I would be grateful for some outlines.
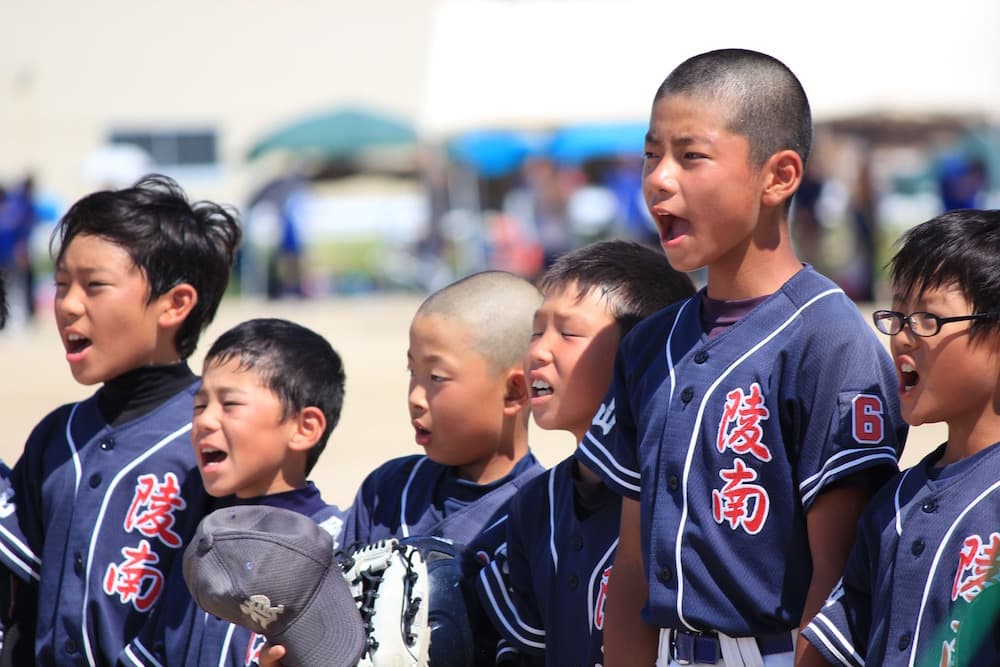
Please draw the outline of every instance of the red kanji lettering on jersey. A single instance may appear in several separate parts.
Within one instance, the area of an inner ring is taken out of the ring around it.
[[[748,483],[757,479],[756,471],[749,469],[741,459],[734,459],[733,469],[719,471],[719,475],[726,483],[721,490],[712,490],[713,516],[717,523],[727,522],[734,531],[738,526],[750,534],[758,534],[766,521],[769,510],[769,496],[763,487]]]
[[[603,570],[600,580],[598,594],[595,605],[594,622],[595,628],[599,630],[603,629],[603,625],[605,617],[605,606],[609,577],[612,570],[612,565]]]
[[[108,566],[103,583],[103,591],[110,596],[117,595],[123,604],[131,603],[136,610],[143,612],[149,610],[162,590],[164,579],[163,574],[156,568],[151,566],[159,562],[159,556],[151,549],[149,541],[141,540],[138,546],[134,548],[125,547],[120,550],[125,562],[118,564],[113,563]]]
[[[879,396],[866,394],[859,394],[852,401],[852,427],[854,439],[859,443],[874,444],[882,442],[884,435],[883,402]]]
[[[174,512],[185,509],[186,503],[180,495],[180,490],[177,478],[172,472],[166,472],[161,483],[154,474],[143,475],[138,478],[134,496],[124,523],[125,530],[130,532],[135,530],[147,537],[157,537],[166,545],[177,548],[183,544],[181,538],[172,528],[175,521]]]
[[[746,395],[741,388],[734,389],[727,394],[723,415],[719,427],[717,439],[718,452],[723,453],[728,448],[739,454],[751,454],[760,461],[769,462],[772,457],[768,448],[761,440],[763,433],[761,423],[769,418],[769,410],[764,404],[759,384],[755,381],[750,387],[749,391]]]
[[[997,582],[997,558],[1000,553],[1000,533],[993,532],[985,542],[979,535],[968,536],[964,541],[959,554],[959,561],[953,586],[952,600],[955,601],[960,597],[967,602],[971,602],[985,588]]]
[[[267,642],[266,636],[254,632],[252,633],[248,644],[244,662],[244,667],[253,667],[259,664],[260,656]]]

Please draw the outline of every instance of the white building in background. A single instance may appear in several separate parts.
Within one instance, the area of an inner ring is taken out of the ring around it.
[[[730,0],[697,3],[668,0],[260,0],[180,0],[157,4],[118,0],[73,3],[56,0],[12,0],[1,7],[4,37],[0,45],[0,183],[11,182],[27,170],[36,172],[40,188],[68,202],[97,187],[104,172],[114,174],[145,166],[141,155],[106,147],[123,142],[146,147],[153,166],[177,176],[194,195],[239,203],[267,175],[265,166],[246,163],[246,151],[266,132],[300,116],[346,104],[363,104],[411,120],[429,139],[467,128],[504,125],[549,125],[566,121],[643,118],[657,83],[680,59],[697,52],[728,45],[759,49],[781,57],[801,76],[819,119],[857,112],[956,111],[1000,114],[1000,4],[993,0],[956,0],[946,6],[932,0],[853,0],[819,5],[793,0],[774,0],[766,5]]]

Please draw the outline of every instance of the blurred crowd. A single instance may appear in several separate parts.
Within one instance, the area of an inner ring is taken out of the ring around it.
[[[36,310],[35,285],[35,268],[30,244],[33,231],[39,220],[39,213],[34,196],[34,178],[30,174],[7,186],[0,182],[0,269],[5,274],[10,303],[12,321],[23,322],[33,320]]]
[[[390,191],[351,197],[331,193],[330,184],[365,174],[365,167],[292,169],[275,175],[242,202],[235,202],[247,232],[234,283],[239,292],[276,299],[391,290],[433,291],[463,275],[489,268],[502,269],[533,280],[561,254],[597,239],[623,238],[658,247],[657,233],[642,200],[642,122],[568,128],[548,135],[510,130],[472,132],[431,148],[423,146],[411,167],[389,174]],[[948,142],[933,142],[922,135],[882,139],[881,130],[838,134],[820,128],[802,185],[792,207],[792,232],[800,257],[837,281],[856,302],[880,300],[883,268],[892,251],[892,242],[905,229],[949,209],[1000,207],[997,140],[970,142],[964,129],[948,134]],[[37,307],[49,299],[48,231],[60,214],[51,196],[37,197],[32,174],[0,183],[0,265],[9,280],[13,326],[33,320]],[[353,224],[354,228],[379,227],[369,243],[345,242],[341,232]],[[407,183],[405,196],[398,193],[397,183]]]

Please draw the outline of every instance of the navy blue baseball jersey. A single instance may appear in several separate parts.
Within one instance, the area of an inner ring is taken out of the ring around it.
[[[9,567],[20,561],[27,568],[19,574],[38,581],[38,614],[36,626],[36,663],[42,665],[109,664],[115,662],[144,625],[162,593],[167,575],[208,506],[190,441],[191,409],[196,383],[141,416],[116,427],[109,426],[99,411],[97,396],[55,410],[34,429],[12,474],[11,489],[0,511],[0,542],[3,552],[17,556],[4,562]]]
[[[831,484],[850,476],[870,474],[886,479],[894,469],[907,427],[899,415],[896,372],[890,357],[852,301],[830,281],[807,266],[720,335],[708,339],[702,327],[700,295],[646,318],[624,339],[616,359],[613,383],[576,455],[618,493],[641,502],[641,540],[649,592],[643,618],[656,627],[722,632],[735,637],[778,635],[799,625],[812,572],[805,516],[816,496]]]
[[[167,590],[153,618],[129,647],[119,664],[132,666],[155,667],[251,667],[258,664],[261,651],[266,644],[266,638],[249,629],[219,618],[200,609],[191,596],[183,577],[183,559],[176,561],[170,575]],[[231,497],[223,500],[219,506],[234,504],[252,504],[283,508],[308,516],[334,537],[334,549],[338,547],[336,540],[342,528],[344,512],[338,507],[324,503],[317,487],[310,482],[305,488],[246,500]]]
[[[935,667],[999,664],[1000,655],[977,655],[975,661],[954,654],[956,636],[973,600],[1000,580],[1000,444],[941,468],[933,467],[944,453],[944,444],[917,465],[901,473],[880,491],[862,516],[857,541],[841,581],[803,634],[834,665],[931,665]]]
[[[601,485],[604,495],[600,501],[585,509],[579,505],[573,479],[574,458],[570,457],[528,483],[514,496],[509,509],[506,545],[480,573],[477,588],[480,600],[498,631],[517,650],[523,653],[544,653],[547,665],[599,665],[603,663],[603,629],[606,589],[618,540],[621,499]]]
[[[454,468],[437,464],[424,455],[406,456],[390,460],[368,475],[362,484],[345,519],[345,527],[339,543],[344,547],[357,543],[363,545],[391,537],[428,536],[441,537],[463,545],[470,545],[483,529],[496,521],[496,516],[504,513],[510,498],[520,486],[544,469],[529,452],[518,461],[508,475],[492,483],[480,485],[458,478]]]

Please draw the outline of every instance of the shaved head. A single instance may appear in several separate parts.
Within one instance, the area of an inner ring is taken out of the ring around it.
[[[542,295],[530,282],[511,273],[500,271],[484,271],[459,280],[434,293],[423,302],[417,312],[418,316],[439,316],[453,321],[467,329],[473,348],[487,360],[499,372],[521,364],[530,340],[533,315],[542,302]]]

